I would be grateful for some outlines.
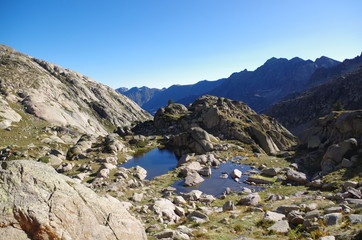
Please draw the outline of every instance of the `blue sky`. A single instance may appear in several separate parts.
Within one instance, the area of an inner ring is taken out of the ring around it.
[[[304,59],[314,59],[323,55],[339,60],[355,57],[362,52],[362,0],[305,0],[301,1],[285,0],[172,0],[107,0],[103,1],[83,0],[2,0],[0,19],[0,43],[7,45],[27,54],[77,71],[114,88],[135,86],[166,87],[175,84],[190,84],[204,79],[215,80],[244,69],[253,70],[273,56],[288,58],[298,56]]]

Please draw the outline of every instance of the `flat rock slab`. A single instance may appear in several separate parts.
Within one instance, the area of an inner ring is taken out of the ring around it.
[[[268,228],[269,232],[271,230],[276,232],[279,233],[287,233],[289,230],[289,224],[287,220],[282,220],[275,223],[275,224]]]

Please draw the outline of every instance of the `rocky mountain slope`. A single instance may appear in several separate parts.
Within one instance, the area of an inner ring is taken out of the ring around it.
[[[134,101],[140,106],[149,101],[153,98],[164,90],[166,89],[149,88],[145,86],[144,86],[140,88],[136,87],[134,87],[130,89],[124,88],[119,88],[115,90],[126,96]]]
[[[325,115],[328,115],[333,109],[340,110],[334,108],[343,108],[346,110],[360,109],[362,105],[362,61],[353,71],[343,74],[313,88],[296,97],[279,103],[273,106],[267,114],[276,118],[288,128],[297,133],[299,133],[310,125],[312,120]],[[336,70],[331,67],[331,72],[325,75],[332,75]],[[345,66],[349,63],[345,63],[341,66]],[[354,62],[352,66],[356,66]]]
[[[140,105],[149,112],[154,113],[157,109],[166,105],[169,99],[173,99],[176,102],[187,105],[202,95],[208,94],[232,99],[242,101],[246,103],[258,112],[266,109],[271,105],[291,93],[305,89],[310,85],[309,77],[319,68],[327,69],[338,64],[339,62],[326,57],[321,57],[314,61],[295,58],[289,60],[282,58],[271,58],[263,65],[254,71],[248,71],[246,70],[233,74],[227,78],[214,81],[202,81],[192,85],[174,85],[153,97],[147,102]],[[129,96],[134,100],[140,97]],[[142,91],[138,91],[138,94],[142,94]]]
[[[0,44],[0,95],[1,121],[0,125],[5,128],[11,125],[11,122],[18,122],[22,117],[13,110],[14,105],[21,104],[22,108],[28,113],[32,114],[43,120],[55,125],[62,126],[71,126],[83,132],[105,135],[110,129],[120,126],[130,125],[133,121],[141,121],[150,118],[150,115],[143,110],[131,100],[112,89],[76,72],[26,55],[16,51],[9,47]]]
[[[174,135],[169,142],[179,155],[189,152],[204,153],[212,150],[217,140],[212,140],[216,137],[225,140],[237,140],[258,152],[265,152],[269,154],[274,154],[282,150],[286,150],[296,143],[295,137],[286,129],[275,120],[265,115],[259,115],[244,103],[224,98],[206,95],[199,98],[187,108],[180,104],[171,104],[158,110],[152,123],[154,128],[146,126],[139,131],[151,129],[161,135],[170,134]]]

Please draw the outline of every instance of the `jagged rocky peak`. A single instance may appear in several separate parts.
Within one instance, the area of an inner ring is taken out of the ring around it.
[[[81,131],[100,135],[104,135],[108,132],[107,129],[117,126],[122,126],[129,125],[135,121],[148,120],[151,116],[131,100],[112,89],[102,84],[96,82],[88,77],[74,71],[29,56],[16,51],[9,47],[0,44],[0,104],[1,110],[7,112],[7,116],[3,117],[1,125],[6,126],[19,119],[8,104],[10,103],[21,104],[25,111],[36,116],[41,119],[45,120],[54,125],[71,126]]]
[[[154,119],[154,127],[165,134],[169,133],[179,136],[174,138],[173,144],[179,149],[183,149],[185,145],[189,144],[192,139],[199,143],[202,142],[202,138],[197,138],[202,135],[206,137],[207,141],[202,148],[196,148],[202,152],[210,151],[214,148],[211,147],[214,137],[226,140],[230,139],[237,140],[246,145],[254,151],[265,152],[269,154],[274,154],[282,150],[286,150],[296,143],[295,137],[286,129],[274,119],[262,114],[258,114],[243,102],[207,95],[199,98],[187,108],[180,104],[171,104],[163,108],[159,109]],[[185,149],[185,152],[194,150],[196,149]]]

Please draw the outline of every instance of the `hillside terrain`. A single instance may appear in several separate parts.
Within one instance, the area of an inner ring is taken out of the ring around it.
[[[299,133],[310,125],[310,121],[328,114],[333,110],[352,110],[361,109],[362,103],[362,90],[361,86],[362,80],[362,57],[360,56],[352,60],[347,60],[328,71],[324,68],[323,73],[318,73],[321,78],[325,78],[325,76],[332,76],[326,81],[322,80],[318,81],[316,75],[312,80],[316,82],[324,81],[324,82],[293,98],[278,103],[271,107],[267,114],[277,118],[281,123],[294,132]],[[342,74],[335,76],[338,73]]]
[[[131,100],[110,88],[74,71],[34,58],[18,52],[7,46],[0,45],[0,78],[1,124],[3,128],[11,126],[11,122],[18,122],[22,119],[14,110],[11,106],[16,105],[39,118],[55,125],[64,126],[71,126],[83,132],[106,135],[109,128],[128,125],[135,121],[141,121],[150,118],[150,115],[143,110]]]
[[[134,101],[140,106],[149,101],[153,98],[158,94],[162,92],[165,89],[149,88],[144,86],[140,88],[136,87],[134,87],[130,89],[124,88],[119,88],[115,90],[126,96]]]
[[[0,210],[0,239],[22,239],[26,240],[73,239],[111,240],[122,239],[172,239],[176,240],[203,239],[244,240],[290,239],[337,240],[347,239],[360,240],[362,235],[362,154],[361,69],[355,60],[331,67],[336,61],[324,57],[314,62],[297,59],[272,59],[255,72],[243,71],[223,80],[214,82],[202,81],[195,85],[172,87],[188,105],[170,102],[157,109],[154,118],[125,96],[81,74],[18,52],[0,44]],[[258,76],[266,82],[273,81],[276,68],[282,72],[277,76],[288,95],[268,94],[260,95],[260,86],[253,89],[263,98],[271,100],[284,96],[291,104],[280,105],[277,116],[287,124],[303,125],[305,120],[309,125],[297,138],[275,118],[259,113],[243,102],[223,97],[204,94],[222,86]],[[301,95],[295,92],[289,82],[303,82],[298,88],[310,84],[306,76],[316,69],[331,69],[332,74],[325,70],[317,76],[327,76],[322,84]],[[152,178],[150,172],[165,167],[164,153],[173,157],[172,167]],[[140,167],[140,156],[145,158],[158,151],[148,166]],[[166,89],[154,94],[168,100],[176,98]],[[124,165],[133,162],[137,163],[129,168]],[[294,94],[300,102],[295,106]]]

